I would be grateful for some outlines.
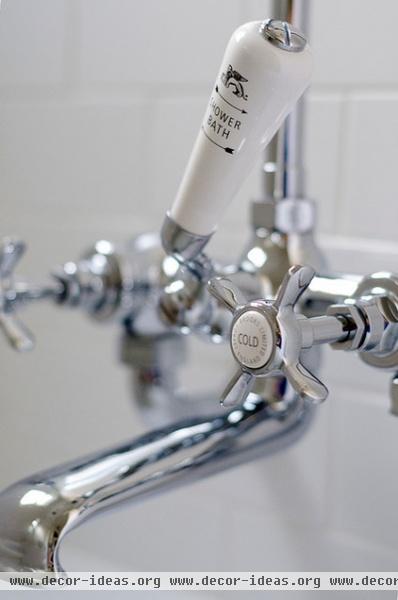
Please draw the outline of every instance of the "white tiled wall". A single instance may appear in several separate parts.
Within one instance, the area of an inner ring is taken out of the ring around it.
[[[20,233],[31,246],[22,266],[33,277],[43,276],[55,263],[76,257],[86,245],[101,236],[120,241],[145,229],[157,229],[173,197],[193,141],[228,37],[233,29],[243,21],[270,16],[266,0],[3,0],[0,11],[0,154],[1,234]],[[394,568],[394,554],[398,549],[395,503],[398,485],[394,478],[398,453],[398,422],[387,415],[388,374],[372,373],[355,358],[328,353],[324,376],[333,391],[309,437],[284,455],[232,472],[134,510],[128,509],[90,525],[70,538],[70,546],[129,568],[284,568]],[[396,227],[398,216],[395,175],[398,150],[398,75],[395,67],[397,2],[393,0],[313,0],[311,12],[311,39],[315,57],[315,81],[308,95],[307,162],[310,195],[318,200],[320,237],[336,268],[360,271],[394,269],[398,258]],[[116,331],[96,327],[81,316],[38,307],[26,314],[38,335],[39,345],[34,355],[19,357],[1,347],[2,394],[0,427],[1,485],[39,468],[129,437],[143,428],[131,412],[127,372],[118,364]],[[260,193],[260,176],[257,168],[234,202],[213,244],[214,250],[226,256],[245,241],[241,227],[249,197]],[[155,535],[160,528],[175,540],[175,553],[165,555],[168,546]],[[134,548],[130,553],[129,536],[134,536]],[[225,507],[232,494],[235,499],[226,511]],[[110,541],[105,548],[100,545],[105,536]],[[185,527],[179,530],[175,514]]]

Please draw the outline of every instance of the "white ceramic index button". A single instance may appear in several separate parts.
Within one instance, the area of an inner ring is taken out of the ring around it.
[[[266,317],[259,312],[254,310],[248,310],[241,315],[233,325],[231,336],[231,344],[233,352],[237,360],[244,366],[254,369],[260,368],[265,366],[271,357],[273,350],[274,335],[271,326]]]

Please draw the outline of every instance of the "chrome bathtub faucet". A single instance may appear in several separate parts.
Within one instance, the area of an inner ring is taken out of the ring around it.
[[[180,482],[187,482],[284,448],[303,435],[312,421],[313,405],[324,400],[329,391],[318,378],[320,345],[331,344],[336,350],[355,351],[369,365],[394,372],[391,388],[394,414],[398,414],[398,275],[383,273],[366,276],[329,274],[321,251],[314,242],[315,204],[305,195],[301,137],[303,104],[299,99],[311,80],[311,53],[304,36],[282,18],[244,24],[232,36],[223,59],[199,133],[174,203],[166,215],[160,234],[143,234],[120,247],[101,239],[80,258],[54,270],[48,284],[32,285],[18,281],[12,272],[25,247],[19,240],[6,239],[0,249],[0,325],[13,348],[22,351],[33,348],[33,337],[17,317],[18,310],[31,302],[46,299],[62,307],[82,309],[99,322],[113,320],[123,328],[122,360],[131,370],[137,403],[161,421],[169,408],[182,416],[180,421],[118,446],[35,475],[17,483],[0,493],[0,571],[60,571],[59,550],[65,535],[93,513],[127,499],[160,491]],[[227,264],[211,259],[204,251],[231,199],[266,146],[266,193],[252,203],[250,233],[237,263]],[[214,344],[229,342],[236,373],[220,400],[218,391],[180,393],[179,368],[186,358],[186,344],[195,335]]]

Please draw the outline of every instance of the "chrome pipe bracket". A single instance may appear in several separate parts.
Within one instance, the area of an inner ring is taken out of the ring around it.
[[[278,201],[270,200],[272,201],[255,200],[252,202],[251,213],[251,219],[252,225],[255,230],[263,228],[269,231],[277,231],[284,234],[290,234],[294,233],[301,234],[308,233],[314,230],[316,219],[316,204],[311,200],[303,198],[286,198]]]
[[[392,273],[380,272],[363,278],[356,290],[355,295],[355,299],[365,296],[376,298],[378,303],[379,308],[383,315],[385,320],[385,325],[378,345],[370,352],[360,352],[360,358],[367,364],[381,369],[398,370],[398,275]]]

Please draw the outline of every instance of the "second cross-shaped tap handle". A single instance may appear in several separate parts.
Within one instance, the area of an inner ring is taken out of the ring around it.
[[[13,285],[13,272],[16,265],[22,256],[25,250],[25,244],[20,240],[7,238],[0,244],[0,326],[4,333],[8,341],[15,350],[22,351],[32,350],[34,344],[34,340],[33,336],[24,324],[18,319],[13,311],[15,292]]]
[[[314,272],[312,268],[305,266],[292,266],[282,282],[275,301],[258,300],[247,302],[240,290],[233,285],[231,281],[225,278],[213,278],[208,285],[209,291],[215,298],[233,313],[230,338],[232,352],[239,365],[239,369],[228,385],[223,395],[222,404],[228,406],[243,402],[252,389],[256,377],[265,376],[282,372],[300,397],[316,402],[320,402],[327,398],[328,391],[322,382],[304,367],[300,360],[300,354],[304,346],[300,318],[294,311],[294,306],[313,278]]]

